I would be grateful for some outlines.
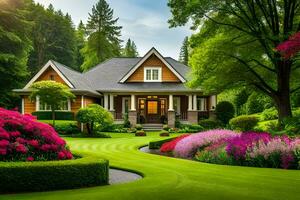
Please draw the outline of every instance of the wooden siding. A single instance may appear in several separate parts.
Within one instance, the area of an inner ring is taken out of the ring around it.
[[[144,82],[144,67],[161,67],[162,69],[162,82],[180,82],[180,81],[174,73],[161,61],[158,57],[153,54],[153,55],[148,58],[128,79],[127,82]]]
[[[29,96],[24,96],[21,98],[24,98],[24,114],[31,114],[31,113],[36,111],[36,106],[35,102],[32,102],[29,98]]]
[[[57,73],[52,67],[49,67],[45,72],[41,74],[41,75],[37,80],[36,82],[46,80],[51,80],[51,76],[55,77],[54,78],[54,80],[52,80],[66,85],[67,85],[64,81]]]

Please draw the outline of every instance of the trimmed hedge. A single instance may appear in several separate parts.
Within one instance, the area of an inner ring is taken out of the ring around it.
[[[176,138],[177,137],[172,137],[170,138],[165,139],[156,141],[150,141],[149,144],[149,149],[160,149],[160,148],[163,144],[172,140]]]
[[[74,120],[75,118],[75,116],[73,112],[65,111],[55,111],[55,119],[58,120]],[[36,116],[38,120],[51,120],[52,118],[52,112],[50,111],[35,111],[37,112],[33,112],[32,115]]]
[[[72,160],[56,161],[18,162],[0,162],[0,175],[1,179],[0,184],[0,193],[17,192],[40,191],[63,189],[69,189],[93,186],[104,185],[108,184],[109,162],[105,160],[85,154],[75,154],[82,158]]]
[[[221,128],[222,127],[222,123],[220,121],[216,120],[208,119],[203,119],[205,120],[200,120],[199,123],[199,125],[203,127],[206,130]]]
[[[257,125],[259,121],[258,117],[251,115],[242,115],[231,119],[229,123],[230,127],[235,130],[246,131],[248,131],[253,130],[256,125]]]

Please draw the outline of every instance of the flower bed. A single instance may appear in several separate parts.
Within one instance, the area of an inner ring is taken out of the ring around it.
[[[29,115],[22,115],[15,111],[11,111],[0,108],[0,161],[37,161],[60,160],[65,160],[74,158],[66,145],[66,143],[56,132],[50,125],[38,122],[33,116]]]
[[[163,144],[161,148],[161,152],[172,152],[174,156],[184,158],[195,159],[204,162],[220,164],[237,165],[261,167],[266,167],[290,169],[300,168],[300,139],[296,138],[292,139],[286,136],[279,136],[273,137],[268,133],[246,132],[240,134],[227,130],[212,130],[177,138]]]

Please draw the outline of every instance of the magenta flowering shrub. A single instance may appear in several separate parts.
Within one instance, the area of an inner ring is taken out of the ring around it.
[[[40,122],[36,121],[35,117],[28,115],[23,115],[15,111],[11,111],[0,108],[0,161],[27,161],[42,160],[40,161],[49,160],[55,160],[72,159],[73,155],[66,146],[66,142],[61,138],[59,136],[51,126]]]
[[[199,148],[203,148],[208,146],[219,141],[220,140],[229,139],[234,137],[238,134],[234,132],[229,130],[215,129],[217,130],[211,130],[190,135],[191,136],[186,137],[178,142],[175,147],[173,152],[176,157],[186,158],[190,158],[194,157],[195,154]]]

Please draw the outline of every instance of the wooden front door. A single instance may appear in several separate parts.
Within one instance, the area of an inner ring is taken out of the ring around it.
[[[147,100],[146,103],[146,122],[149,123],[160,123],[160,102],[157,98],[157,100]]]

